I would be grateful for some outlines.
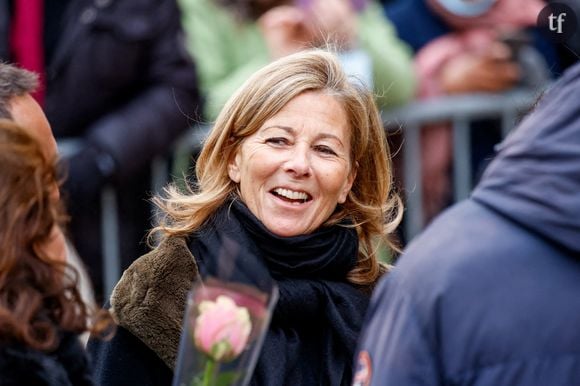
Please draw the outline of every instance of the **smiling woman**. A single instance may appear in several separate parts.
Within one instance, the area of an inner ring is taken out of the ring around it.
[[[97,375],[101,385],[139,384],[144,385],[170,385],[180,331],[160,337],[158,333],[164,326],[158,320],[180,321],[185,307],[185,295],[198,275],[214,275],[226,265],[232,270],[220,253],[224,238],[232,239],[266,267],[267,273],[279,283],[280,295],[251,383],[258,385],[349,385],[352,377],[352,356],[371,291],[386,267],[380,264],[376,255],[376,242],[381,240],[388,246],[394,246],[389,237],[402,216],[400,200],[393,190],[390,156],[381,120],[372,95],[361,83],[346,76],[333,54],[318,49],[288,56],[270,64],[255,74],[233,95],[220,114],[203,148],[196,165],[197,184],[184,193],[173,186],[168,187],[166,196],[153,199],[165,215],[153,232],[161,235],[162,243],[149,254],[141,258],[124,274],[111,299],[113,312],[120,326],[118,335],[110,342],[91,342],[91,349],[97,359]],[[117,358],[131,358],[131,368],[139,368],[128,378]],[[156,296],[161,304],[147,304]]]

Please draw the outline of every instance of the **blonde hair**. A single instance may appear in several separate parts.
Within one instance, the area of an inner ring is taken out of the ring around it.
[[[290,100],[307,91],[319,91],[335,97],[342,105],[348,118],[351,131],[351,161],[357,171],[355,180],[346,200],[323,225],[334,225],[346,217],[352,220],[360,241],[358,262],[348,275],[348,281],[361,286],[372,285],[384,270],[377,258],[377,240],[383,241],[390,248],[398,250],[390,236],[400,222],[402,215],[402,202],[393,189],[393,175],[390,164],[390,156],[381,119],[372,95],[363,84],[347,77],[334,55],[323,50],[309,50],[288,56],[271,63],[250,77],[230,99],[220,113],[203,147],[196,164],[197,185],[183,194],[172,184],[165,189],[166,197],[157,197],[152,200],[164,212],[159,224],[151,233],[161,232],[164,236],[185,236],[199,229],[210,216],[230,198],[237,196],[237,186],[228,176],[228,165],[245,139],[253,134],[270,118],[280,111]]]

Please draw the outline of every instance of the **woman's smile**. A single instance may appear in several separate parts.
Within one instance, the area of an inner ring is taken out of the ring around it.
[[[304,204],[312,200],[311,195],[306,192],[302,191],[298,191],[286,188],[276,188],[271,191],[273,195],[279,198],[283,201],[298,205]]]

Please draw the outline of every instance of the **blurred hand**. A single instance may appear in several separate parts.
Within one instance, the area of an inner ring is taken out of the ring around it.
[[[520,78],[520,69],[517,63],[511,61],[511,52],[508,46],[502,43],[496,42],[485,52],[481,53],[469,53],[467,52],[448,61],[440,74],[439,78],[442,89],[450,94],[477,92],[500,92],[513,87],[517,83]]]
[[[307,20],[305,12],[297,7],[291,6],[279,6],[271,9],[261,16],[258,20],[258,25],[264,37],[269,50],[271,59],[276,59],[314,46],[315,34]]]
[[[318,44],[330,43],[338,45],[340,49],[348,49],[352,48],[356,40],[357,32],[357,19],[356,10],[354,9],[350,0],[312,0],[312,3],[308,9],[308,13],[314,28],[317,33]]]

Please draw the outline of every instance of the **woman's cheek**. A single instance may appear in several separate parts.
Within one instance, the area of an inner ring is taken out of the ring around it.
[[[66,262],[67,249],[66,248],[66,241],[63,233],[61,228],[55,225],[53,227],[49,238],[42,248],[45,255],[49,257],[54,260],[61,262]]]

